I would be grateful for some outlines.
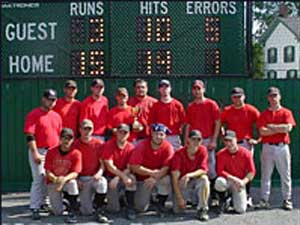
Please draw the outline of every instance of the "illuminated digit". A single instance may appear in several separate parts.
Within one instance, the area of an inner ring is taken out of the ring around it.
[[[104,75],[104,51],[102,50],[91,50],[89,56],[89,75],[93,76]]]
[[[220,74],[221,60],[221,53],[219,49],[206,49],[205,52],[205,70],[207,74],[214,74],[218,75]]]
[[[205,17],[205,24],[204,28],[205,38],[206,42],[211,43],[216,43],[220,42],[221,39],[220,34],[220,18],[218,17]]]
[[[139,49],[138,51],[137,49],[137,74],[148,74],[148,75],[152,74],[152,55],[151,50],[144,50]]]
[[[170,42],[171,40],[171,21],[170,17],[157,17],[156,20],[156,31],[155,35],[156,33],[156,42]]]
[[[150,17],[138,16],[140,17],[136,17],[136,34],[137,34],[136,38],[138,42],[151,42],[152,40],[152,18]]]
[[[86,55],[84,51],[82,50],[73,50],[71,53],[71,75],[74,76],[79,76],[77,75],[85,76],[86,74]]]
[[[156,51],[156,63],[155,67],[156,71],[154,71],[158,74],[171,74],[172,72],[172,57],[171,50],[169,49],[161,49]]]
[[[90,18],[89,21],[89,42],[92,43],[103,43],[104,41],[104,20],[102,17],[98,17],[96,18]]]

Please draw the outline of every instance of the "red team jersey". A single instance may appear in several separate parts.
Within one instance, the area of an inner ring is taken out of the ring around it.
[[[180,173],[180,178],[188,173],[193,172],[200,169],[206,171],[208,171],[208,155],[207,150],[205,146],[201,145],[198,149],[194,156],[194,159],[192,159],[188,156],[187,147],[183,147],[175,152],[172,162],[171,171],[176,171],[177,169]]]
[[[112,139],[108,141],[102,146],[102,151],[101,155],[103,160],[112,160],[114,165],[120,170],[122,171],[125,170],[129,161],[129,159],[134,148],[133,144],[132,144],[129,142],[126,144],[124,149],[121,149],[117,146],[116,141],[115,139]],[[110,177],[114,177],[115,175],[110,172],[106,169],[104,174]]]
[[[216,102],[213,100],[206,98],[203,102],[199,103],[197,103],[193,102],[189,104],[186,113],[186,123],[190,125],[190,130],[196,129],[200,131],[201,131],[203,138],[208,138],[212,136],[213,136],[215,124],[216,120],[220,120],[220,110]]]
[[[133,151],[131,156],[129,160],[129,164],[134,165],[141,165],[145,167],[153,170],[156,169],[160,169],[163,167],[168,166],[169,168],[171,161],[172,157],[174,153],[173,147],[165,139],[159,148],[155,150],[151,148],[151,142],[150,138],[144,140],[139,143]],[[137,179],[139,180],[143,180],[149,177],[147,176],[143,176],[137,175]]]
[[[141,100],[136,97],[131,97],[127,103],[133,107],[137,107],[139,108],[139,112],[137,117],[139,122],[144,126],[144,127],[143,131],[142,131],[137,134],[138,138],[144,138],[150,136],[150,129],[148,121],[149,121],[149,117],[150,111],[153,106],[153,104],[157,102],[158,100],[150,96],[146,96],[145,98]]]
[[[101,96],[99,100],[95,100],[92,96],[88,96],[90,97],[85,98],[81,104],[80,116],[79,120],[81,123],[84,119],[88,119],[92,121],[94,125],[94,134],[97,135],[104,135],[106,128],[106,122],[108,110],[108,100],[105,96]]]
[[[29,133],[34,135],[35,137],[36,143],[38,148],[50,148],[58,145],[59,143],[59,137],[62,127],[62,122],[61,118],[59,114],[52,110],[48,111],[45,111],[40,108],[36,108],[30,112],[27,116],[25,122],[24,128],[24,132],[25,134]]]
[[[280,110],[274,111],[267,109],[263,112],[261,114],[259,118],[257,123],[258,125],[258,130],[262,127],[266,127],[268,123],[269,124],[290,124],[293,126],[297,125],[296,124],[292,113],[289,109],[282,107],[281,108]],[[283,142],[287,144],[291,143],[290,142],[290,138],[289,133],[279,133],[269,136],[262,136],[262,143],[278,143]]]
[[[88,142],[90,143],[85,143],[78,139],[75,141],[72,147],[77,149],[81,152],[82,156],[82,170],[80,174],[80,176],[92,176],[96,174],[99,170],[100,168],[101,148],[103,142],[98,139],[94,138],[93,138]]]
[[[44,169],[51,172],[56,176],[65,176],[72,172],[80,173],[82,169],[82,157],[80,151],[76,149],[73,149],[64,155],[60,154],[59,147],[55,147],[53,148],[48,150],[46,155]],[[51,180],[47,179],[47,183],[51,182],[49,181]]]
[[[64,128],[71,128],[73,131],[76,138],[78,134],[78,126],[80,110],[80,103],[79,101],[75,99],[69,102],[64,98],[59,98],[53,110],[55,111],[61,116],[62,120],[62,124]]]
[[[258,110],[253,106],[249,104],[245,104],[242,108],[237,109],[232,105],[225,107],[224,111],[221,114],[221,122],[226,125],[227,129],[235,131],[237,136],[237,140],[239,141],[245,139],[249,139],[253,137],[253,125],[256,124],[260,114]]]
[[[228,175],[232,175],[241,179],[245,178],[245,177],[250,171],[254,176],[256,172],[255,167],[255,166],[251,152],[244,148],[240,146],[237,152],[233,154],[232,154],[225,148],[221,149],[217,154],[216,156],[217,162],[217,172],[218,176],[226,177],[227,179]]]
[[[180,133],[180,129],[182,125],[184,122],[185,117],[185,113],[183,105],[177,100],[173,98],[171,102],[169,103],[164,103],[160,101],[156,102],[153,106],[151,110],[149,120],[149,124],[157,123],[161,123],[168,127],[171,131],[173,136],[174,135],[179,135]]]

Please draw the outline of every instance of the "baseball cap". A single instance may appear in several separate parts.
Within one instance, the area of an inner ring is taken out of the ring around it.
[[[94,126],[92,121],[88,119],[84,119],[81,123],[81,127],[83,128],[88,127],[93,128]]]
[[[48,99],[57,99],[57,94],[55,90],[53,89],[46,89],[43,94],[43,98],[44,97]]]
[[[231,91],[231,96],[239,96],[244,95],[244,90],[242,88],[238,87],[234,87]]]
[[[119,124],[119,126],[117,128],[117,130],[122,131],[130,132],[130,128],[127,124],[123,123]]]
[[[73,138],[74,136],[73,130],[69,128],[64,128],[61,130],[60,137],[68,137]]]
[[[188,137],[190,138],[194,138],[194,137],[202,139],[202,135],[200,131],[198,130],[191,130],[189,133]]]
[[[236,138],[236,132],[235,132],[231,130],[227,130],[225,133],[224,139],[228,139],[231,140],[235,138]]]
[[[280,94],[280,90],[276,87],[269,87],[267,93],[268,95],[279,94]]]
[[[102,79],[96,78],[92,81],[91,86],[99,86],[97,85],[104,87],[104,83]]]
[[[201,80],[194,80],[192,84],[192,87],[196,87],[205,88],[205,85],[203,81]]]
[[[72,87],[77,88],[77,83],[73,80],[67,80],[65,83],[64,87],[67,88]]]
[[[155,123],[151,125],[152,131],[157,132],[161,131],[162,132],[166,133],[167,135],[171,134],[171,132],[169,128],[163,124],[159,123]]]
[[[159,88],[163,86],[171,86],[171,84],[169,80],[163,79],[161,80],[160,80],[159,84]]]
[[[119,87],[117,90],[116,96],[117,95],[118,95],[122,94],[126,96],[128,96],[128,92],[126,88],[124,87]]]

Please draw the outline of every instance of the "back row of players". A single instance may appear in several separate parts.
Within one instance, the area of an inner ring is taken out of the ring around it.
[[[221,112],[216,102],[205,96],[205,83],[196,79],[192,84],[192,93],[195,100],[188,105],[186,112],[181,102],[171,96],[171,83],[167,80],[160,80],[158,88],[160,96],[159,101],[147,95],[148,89],[146,80],[138,79],[134,82],[135,96],[129,99],[127,88],[119,87],[115,95],[117,105],[109,110],[108,99],[103,95],[105,86],[102,79],[94,79],[90,85],[91,95],[81,102],[75,99],[77,92],[77,83],[69,79],[64,86],[64,97],[57,99],[56,90],[48,89],[43,94],[41,107],[36,108],[27,115],[24,129],[29,149],[29,158],[33,180],[31,188],[31,200],[30,207],[33,212],[33,219],[40,219],[40,210],[44,203],[47,187],[53,212],[58,215],[63,213],[62,190],[70,203],[68,222],[76,222],[75,211],[78,193],[80,197],[80,212],[85,215],[95,213],[99,222],[108,222],[102,209],[106,198],[108,199],[107,210],[120,211],[119,198],[119,190],[125,190],[128,219],[134,219],[136,210],[147,210],[152,190],[157,189],[157,210],[162,217],[165,213],[165,202],[173,187],[173,210],[177,212],[184,210],[188,200],[197,205],[199,220],[208,220],[208,200],[210,195],[210,205],[219,205],[222,212],[227,208],[228,198],[232,197],[234,210],[240,213],[246,212],[247,205],[251,200],[249,195],[250,183],[256,174],[253,159],[254,145],[262,141],[263,147],[261,155],[261,200],[257,206],[268,209],[271,184],[271,176],[275,165],[279,173],[282,185],[283,208],[289,210],[293,209],[291,191],[291,164],[289,146],[290,140],[289,133],[295,125],[292,112],[280,104],[281,97],[280,90],[271,86],[267,91],[268,108],[262,114],[252,105],[245,103],[245,94],[243,88],[234,87],[231,92],[232,105],[228,106]],[[226,147],[216,153],[217,140],[220,131]],[[254,138],[253,133],[255,126],[260,134],[260,138]],[[180,134],[183,134],[185,146],[181,145]],[[222,127],[226,127],[227,131],[223,131]],[[43,179],[47,177],[47,185]]]

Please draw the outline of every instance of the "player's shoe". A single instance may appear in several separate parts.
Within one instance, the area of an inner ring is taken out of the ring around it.
[[[255,204],[255,209],[270,209],[270,205],[268,201],[263,199],[261,200],[260,201],[256,206]]]
[[[103,210],[99,210],[101,209],[97,210],[96,215],[96,220],[100,223],[108,223],[108,219],[104,214]]]
[[[128,220],[135,220],[136,218],[136,213],[134,209],[128,208],[126,211],[126,215]]]
[[[283,203],[282,208],[285,210],[289,210],[289,211],[293,209],[293,204],[291,200],[284,200]]]
[[[253,206],[253,202],[251,197],[247,197],[247,205],[248,207],[252,207]]]
[[[32,212],[32,220],[40,220],[41,218],[40,214],[39,209],[33,209]]]
[[[68,214],[67,220],[66,218],[66,223],[70,224],[74,224],[77,223],[77,218],[75,214],[71,212]]]
[[[208,209],[206,208],[201,208],[203,209],[199,209],[197,212],[197,216],[200,221],[207,221],[209,220]]]

